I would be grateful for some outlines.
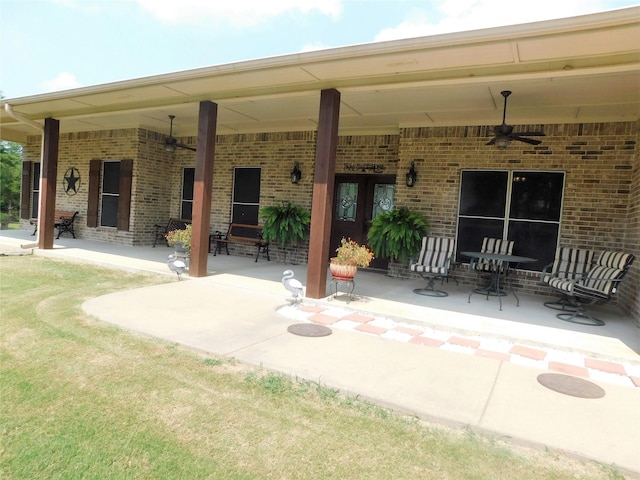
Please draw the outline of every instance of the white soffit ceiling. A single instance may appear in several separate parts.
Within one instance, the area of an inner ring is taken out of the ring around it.
[[[197,129],[198,101],[209,100],[218,103],[218,133],[250,132],[316,128],[321,89],[337,88],[341,93],[340,131],[397,133],[400,126],[493,125],[500,123],[503,101],[500,90],[512,90],[507,115],[510,124],[631,121],[640,119],[640,7],[561,20],[318,51],[213,67],[49,94],[10,100],[15,111],[40,123],[47,117],[60,118],[62,132],[139,127],[163,133],[169,130],[168,114],[176,115],[175,136],[194,136]],[[0,131],[2,138],[23,142],[27,134],[38,134],[33,128],[17,121],[2,109]]]

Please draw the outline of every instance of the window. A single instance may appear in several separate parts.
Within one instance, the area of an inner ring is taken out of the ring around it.
[[[258,225],[261,176],[261,168],[237,167],[234,170],[233,193],[232,203],[231,222],[255,225]]]
[[[181,205],[181,218],[186,219],[192,219],[193,202],[194,194],[194,186],[195,168],[191,167],[183,168],[182,192]]]
[[[130,158],[117,161],[103,161],[99,159],[92,159],[89,163],[89,177],[87,207],[87,227],[94,228],[100,226],[116,227],[119,231],[129,231],[130,211],[132,198],[133,162]]]
[[[32,203],[31,218],[38,218],[39,205],[40,183],[40,179],[41,163],[33,163],[32,189],[33,192],[32,197]]]
[[[337,220],[348,222],[355,222],[356,218],[358,194],[358,183],[340,182],[337,186],[337,200],[335,203],[335,210],[334,215]]]
[[[462,171],[458,220],[457,243],[457,255],[462,251],[478,251],[484,237],[504,238],[514,241],[514,254],[536,258],[537,262],[523,265],[524,269],[539,271],[553,260],[558,241],[560,225],[564,184],[564,172],[517,171],[470,171]]]
[[[114,162],[110,161],[103,163],[102,185],[101,196],[101,207],[100,226],[117,227],[117,220],[119,192],[120,162]]]

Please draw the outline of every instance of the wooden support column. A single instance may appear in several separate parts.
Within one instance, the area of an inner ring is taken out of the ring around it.
[[[57,175],[59,140],[59,120],[51,118],[45,118],[44,129],[41,171],[42,181],[40,189],[40,200],[38,214],[39,221],[38,230],[38,247],[41,249],[53,249],[54,231]]]
[[[334,89],[328,89],[321,92],[315,164],[309,249],[306,288],[306,295],[311,298],[321,298],[326,296],[326,287],[330,242],[335,176],[335,169],[337,149],[340,100],[340,92]]]
[[[209,101],[200,101],[196,154],[196,162],[194,184],[194,192],[192,216],[192,238],[189,276],[196,277],[202,277],[207,275],[207,270],[211,208],[214,160],[216,139],[217,109],[217,104]]]

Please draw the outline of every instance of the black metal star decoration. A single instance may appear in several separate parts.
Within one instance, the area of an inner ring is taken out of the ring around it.
[[[70,196],[77,194],[80,186],[80,176],[79,172],[76,168],[72,167],[66,171],[64,178],[64,183],[65,193]]]

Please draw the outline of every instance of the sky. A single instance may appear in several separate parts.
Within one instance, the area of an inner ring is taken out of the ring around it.
[[[638,1],[610,0],[309,0],[0,0],[0,96],[14,98],[192,69],[314,50],[477,29],[574,16],[637,5]]]

